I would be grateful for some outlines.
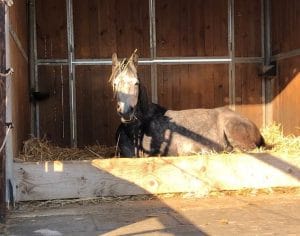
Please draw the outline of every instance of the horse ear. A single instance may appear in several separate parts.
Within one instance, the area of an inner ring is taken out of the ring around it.
[[[116,53],[113,53],[112,56],[112,68],[113,72],[114,70],[119,64],[118,58]]]
[[[133,56],[133,63],[136,68],[137,68],[138,64],[138,57],[139,57],[137,53],[134,53]]]

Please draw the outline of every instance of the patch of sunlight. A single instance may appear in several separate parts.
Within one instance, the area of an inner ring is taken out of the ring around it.
[[[53,164],[54,172],[63,172],[63,162],[59,161],[54,161]]]

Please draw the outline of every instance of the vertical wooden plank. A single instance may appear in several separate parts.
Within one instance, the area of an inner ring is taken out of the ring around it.
[[[236,111],[242,114],[247,117],[251,120],[259,127],[261,127],[263,123],[262,90],[262,77],[259,77],[258,74],[261,69],[261,64],[251,64],[247,63],[245,64],[236,64],[236,82],[235,86],[236,90]]]
[[[37,53],[39,59],[51,59],[55,58],[62,59],[67,59],[67,33],[66,8],[66,2],[59,0],[36,0],[36,9],[37,31]]]
[[[76,74],[77,114],[78,146],[83,146],[97,143],[112,146],[110,145],[115,145],[115,133],[117,128],[120,123],[120,119],[117,114],[116,109],[116,104],[114,100],[111,85],[108,81],[111,73],[111,66],[76,66]],[[149,92],[151,91],[150,78],[150,66],[139,66],[138,70],[141,83],[145,85],[148,91],[149,98],[151,98],[151,94]]]
[[[161,57],[198,56],[224,56],[228,55],[227,44],[228,37],[227,34],[227,0],[214,0],[210,1],[200,0],[161,0],[156,2],[157,50],[157,56]]]
[[[220,64],[216,65],[164,65],[158,66],[158,93],[159,103],[169,109],[175,109],[206,108],[210,108],[228,105],[229,100],[228,97],[228,66],[224,64]]]
[[[289,134],[300,135],[300,110],[299,106],[300,96],[299,92],[300,90],[300,56],[298,56],[293,58],[282,60],[278,62],[278,75],[275,79],[274,97],[273,102],[274,120],[279,123],[282,124],[284,133],[287,135]]]
[[[39,91],[45,93],[49,93],[49,98],[46,99],[39,102],[40,120],[40,133],[42,138],[46,137],[56,144],[63,146],[70,146],[70,133],[69,104],[69,91],[68,74],[68,70],[67,66],[39,66],[38,70],[39,78]]]
[[[271,25],[272,47],[272,55],[280,53],[287,52],[291,50],[300,48],[300,31],[298,30],[300,23],[300,0],[289,0],[288,2],[284,0],[271,0]]]
[[[4,150],[0,153],[0,220],[3,224],[4,218],[5,220],[6,206],[5,202],[6,184],[6,179],[5,170],[6,162],[6,158]],[[5,82],[6,78],[2,77],[0,77],[0,143],[2,144],[5,138],[5,132],[6,112],[6,87]],[[6,58],[5,35],[5,5],[1,3],[0,4],[0,68],[1,72],[4,72],[6,66],[6,62],[5,58]]]
[[[29,137],[30,131],[30,109],[29,94],[28,71],[28,63],[14,39],[11,35],[11,33],[7,32],[9,35],[8,39],[9,49],[10,67],[14,68],[14,73],[10,82],[11,102],[11,114],[14,127],[13,132],[13,149],[14,155],[18,155],[18,154],[22,147],[23,141]],[[21,0],[9,8],[9,29],[16,35],[20,42],[21,46],[26,53],[28,52],[28,27],[27,16],[28,12],[27,7],[27,0]]]
[[[109,1],[103,0],[100,1],[96,0],[83,1],[79,0],[74,0],[74,22],[75,58],[110,58],[113,52],[117,52],[120,57],[128,57],[136,47],[141,57],[150,57],[149,36],[149,19],[148,0],[113,0]]]
[[[28,52],[28,21],[27,17],[28,13],[27,4],[27,0],[19,0],[19,1],[15,3],[11,8],[10,6],[9,13],[10,27],[15,33],[18,37],[23,48],[25,52]]]
[[[261,41],[261,0],[235,0],[234,18],[235,28],[235,57],[256,57],[261,56],[261,46],[262,48]]]

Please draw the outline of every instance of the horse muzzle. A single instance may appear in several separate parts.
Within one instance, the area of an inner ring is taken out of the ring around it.
[[[129,111],[128,111],[125,113],[121,111],[118,111],[118,113],[121,118],[121,122],[123,123],[127,123],[131,122],[135,120],[135,110],[134,108],[130,108]]]

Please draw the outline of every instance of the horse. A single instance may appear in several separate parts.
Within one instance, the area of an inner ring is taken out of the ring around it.
[[[257,147],[264,147],[266,144],[258,128],[251,120],[226,107],[206,109],[169,110],[157,104],[149,102],[146,90],[138,78],[137,67],[138,69],[138,55],[134,52],[129,59],[119,60],[115,52],[112,56],[112,72],[110,80],[117,103],[116,110],[120,117],[121,123],[118,128],[116,133],[117,145],[121,157],[162,156],[180,156],[211,152],[230,152],[234,150],[249,151]]]

